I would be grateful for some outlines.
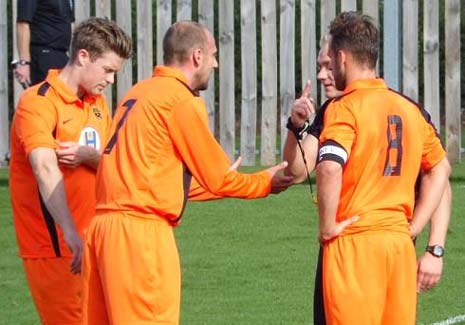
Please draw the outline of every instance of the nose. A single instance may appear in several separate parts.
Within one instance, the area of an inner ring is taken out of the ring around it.
[[[325,68],[321,68],[317,75],[317,79],[320,81],[322,81],[327,78],[327,72]]]
[[[114,84],[115,78],[115,73],[113,72],[109,73],[108,72],[106,79],[106,81],[110,84]]]

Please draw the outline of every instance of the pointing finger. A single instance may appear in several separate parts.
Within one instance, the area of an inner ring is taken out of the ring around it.
[[[308,99],[309,94],[310,96],[311,88],[311,81],[309,80],[308,79],[303,89],[301,97],[307,97]]]

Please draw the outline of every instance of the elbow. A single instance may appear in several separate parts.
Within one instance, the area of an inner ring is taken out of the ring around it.
[[[298,184],[304,181],[306,176],[305,172],[304,170],[298,171],[292,169],[288,167],[284,169],[284,175],[286,176],[290,176],[294,179],[292,181],[293,183],[294,184]]]
[[[61,172],[58,167],[51,166],[46,164],[40,164],[34,167],[33,168],[33,172],[36,179],[39,183],[45,182],[50,179],[55,178],[53,177],[58,175],[58,176],[62,177],[62,176]]]
[[[447,166],[445,166],[447,178],[449,178],[452,172],[452,168],[447,158],[445,158],[445,165]]]
[[[434,173],[438,173],[445,178],[449,178],[451,174],[452,170],[452,168],[447,158],[445,157],[428,172]]]
[[[342,166],[337,162],[329,160],[326,160],[319,163],[316,168],[317,177],[328,177],[337,175],[341,173],[342,171]]]

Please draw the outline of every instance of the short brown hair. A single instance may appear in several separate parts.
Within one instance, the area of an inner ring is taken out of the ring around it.
[[[351,53],[357,62],[370,68],[375,68],[378,57],[379,43],[379,34],[377,26],[371,17],[352,11],[347,12],[343,12],[336,17],[331,23],[330,28],[330,33],[331,37],[330,46],[331,50],[336,53],[340,50],[346,50]]]
[[[91,60],[95,60],[106,52],[112,51],[122,58],[127,59],[132,55],[132,40],[117,24],[105,18],[97,18],[93,17],[86,20],[79,24],[73,33],[71,45],[71,61],[75,61],[78,51],[81,49],[85,49],[89,52]]]
[[[175,63],[184,63],[187,59],[191,52],[195,47],[199,47],[205,49],[208,42],[206,32],[206,27],[199,23],[192,21],[182,21],[172,24],[165,34],[163,41],[163,56],[164,64],[167,65]]]

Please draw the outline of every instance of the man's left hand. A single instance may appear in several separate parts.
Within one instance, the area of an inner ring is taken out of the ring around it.
[[[443,257],[436,257],[427,252],[425,252],[422,257],[418,260],[417,279],[417,292],[424,292],[431,289],[436,286],[439,281],[441,277],[443,266]]]
[[[91,147],[79,145],[78,143],[69,141],[70,142],[58,142],[59,148],[55,150],[58,160],[58,162],[70,168],[76,168],[88,159],[95,150]]]

